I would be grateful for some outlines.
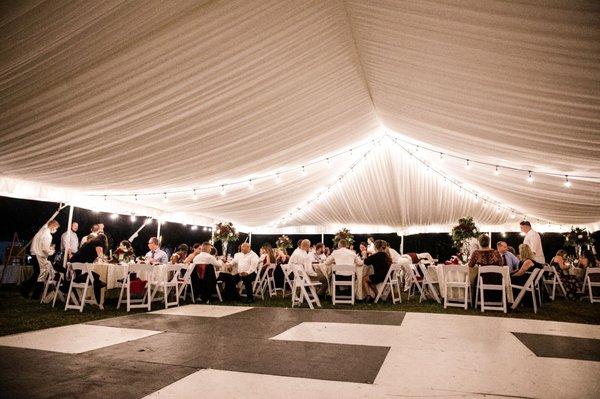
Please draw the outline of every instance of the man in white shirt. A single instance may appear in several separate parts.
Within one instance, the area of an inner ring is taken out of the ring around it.
[[[224,266],[222,261],[216,259],[216,257],[210,253],[213,247],[210,243],[204,242],[200,247],[200,252],[194,257],[192,262],[195,266],[191,276],[193,290],[196,297],[196,301],[208,303],[215,292],[217,282],[216,272]]]
[[[259,261],[259,257],[255,252],[251,250],[249,243],[245,242],[241,246],[241,252],[236,253],[230,265],[237,267],[237,273],[232,276],[232,282],[235,286],[241,280],[243,283],[245,288],[246,300],[245,302],[249,303],[253,302],[253,285],[257,275]]]
[[[70,260],[73,254],[77,253],[79,246],[79,240],[77,235],[78,227],[78,222],[72,222],[71,227],[71,231],[69,235],[69,231],[64,232],[61,236],[61,249],[63,256],[67,256],[67,260]]]
[[[317,292],[319,296],[325,295],[328,289],[328,280],[327,278],[320,268],[315,269],[312,264],[312,259],[308,252],[310,248],[310,240],[306,239],[301,241],[300,246],[291,255],[288,263],[302,266],[308,277],[313,281],[317,281],[321,283]]]
[[[350,265],[359,266],[363,264],[362,260],[358,256],[355,252],[347,248],[348,244],[347,240],[341,239],[338,243],[338,249],[334,250],[330,256],[326,259],[325,263],[328,265],[334,264],[341,265]]]
[[[32,256],[33,266],[33,275],[26,281],[22,283],[21,293],[24,297],[28,297],[33,287],[32,299],[39,299],[43,288],[43,282],[49,273],[54,273],[51,262],[48,259],[49,256],[53,255],[55,251],[52,242],[52,234],[56,233],[59,227],[59,223],[55,220],[51,220],[39,230],[31,241],[30,252]]]
[[[534,260],[539,263],[544,264],[545,262],[545,257],[543,251],[540,234],[533,230],[529,221],[521,221],[520,224],[520,228],[523,233],[525,233],[525,237],[523,243],[528,245],[534,254]]]
[[[151,264],[168,264],[168,255],[164,251],[160,249],[159,241],[157,237],[150,237],[148,244],[149,250],[146,255],[146,263]]]

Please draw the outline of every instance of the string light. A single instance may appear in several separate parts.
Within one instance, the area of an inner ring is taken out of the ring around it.
[[[198,199],[198,197],[196,189],[194,189],[192,194],[192,198],[194,201]]]
[[[221,190],[220,192],[221,196],[224,196],[226,193],[225,185],[221,185]]]
[[[471,168],[470,161],[468,158],[466,161],[465,169],[470,170]]]
[[[116,220],[119,216],[118,214],[114,213],[110,215],[110,217],[112,220]]]
[[[167,192],[164,192],[163,201],[165,203],[169,202],[169,200]]]
[[[306,170],[305,166],[302,166],[301,169],[301,174],[303,177],[306,176]]]
[[[326,159],[326,163],[328,168],[331,168],[331,161],[329,157],[327,158]]]
[[[281,177],[280,173],[276,173],[275,176],[275,181],[277,184],[281,183]]]
[[[494,174],[495,176],[499,176],[501,172],[500,171],[499,166],[496,166],[495,169]]]
[[[198,229],[198,226],[196,225],[192,225],[191,227],[191,231],[192,230],[194,231]]]
[[[568,175],[565,175],[565,180],[563,184],[565,187],[570,188],[572,184],[571,183],[568,178]]]
[[[251,178],[248,182],[248,187],[251,191],[252,190],[254,189],[254,184],[252,179]]]
[[[443,162],[445,161],[444,154],[440,152],[439,162],[441,163],[445,163]]]
[[[135,213],[132,213],[130,217],[131,222],[135,222],[137,218],[136,219]]]
[[[530,171],[528,171],[528,175],[527,180],[530,184],[531,183],[535,180],[534,179],[532,175],[532,172]]]
[[[134,198],[135,202],[138,202],[138,195],[136,194],[135,193]]]
[[[474,198],[475,203],[476,202],[479,202],[479,198],[477,194],[476,194]]]

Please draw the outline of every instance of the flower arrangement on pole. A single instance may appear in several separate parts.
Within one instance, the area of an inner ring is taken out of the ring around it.
[[[588,248],[593,247],[594,240],[589,233],[586,228],[575,227],[571,227],[571,231],[565,234],[565,246],[575,248],[577,257],[581,256],[581,251],[584,246]]]
[[[220,241],[222,246],[222,254],[226,255],[227,251],[228,243],[237,241],[239,234],[236,229],[231,222],[221,222],[216,224],[215,228],[213,230],[213,241]]]
[[[335,235],[333,240],[334,242],[335,247],[337,248],[338,243],[341,239],[345,239],[351,247],[354,243],[354,237],[350,232],[348,228],[342,228],[342,229],[338,231]]]
[[[458,225],[454,226],[451,233],[455,248],[462,254],[463,262],[467,261],[472,251],[472,249],[476,247],[476,240],[480,233],[471,216],[458,219]]]
[[[289,248],[292,248],[293,246],[292,240],[286,235],[282,235],[277,239],[276,243],[276,247],[281,250],[285,251]]]

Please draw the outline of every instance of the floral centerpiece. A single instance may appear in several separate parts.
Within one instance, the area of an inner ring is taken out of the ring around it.
[[[231,222],[219,222],[213,230],[213,241],[220,241],[222,245],[222,250],[224,256],[227,250],[228,243],[237,241],[239,234]]]
[[[464,262],[469,258],[471,251],[471,242],[478,237],[480,233],[471,216],[458,219],[458,225],[454,226],[451,233],[455,248],[462,252]]]
[[[343,228],[335,234],[333,241],[334,241],[335,247],[337,247],[338,243],[341,239],[345,239],[351,247],[354,243],[354,237],[347,228]]]
[[[577,257],[581,256],[581,250],[584,246],[588,247],[593,245],[594,241],[590,234],[584,226],[584,228],[576,227],[572,227],[570,232],[565,234],[565,246],[575,248]]]
[[[289,248],[292,248],[293,246],[292,240],[287,236],[286,235],[282,235],[277,239],[276,243],[276,247],[279,249],[284,251]]]
[[[118,248],[114,251],[113,256],[112,263],[122,263],[120,262],[129,263],[135,261],[135,254],[133,248],[124,244],[120,244]]]

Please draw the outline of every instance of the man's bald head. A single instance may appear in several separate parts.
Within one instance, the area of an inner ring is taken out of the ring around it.
[[[250,252],[250,244],[246,242],[245,242],[241,244],[241,252],[245,254],[246,254]]]

